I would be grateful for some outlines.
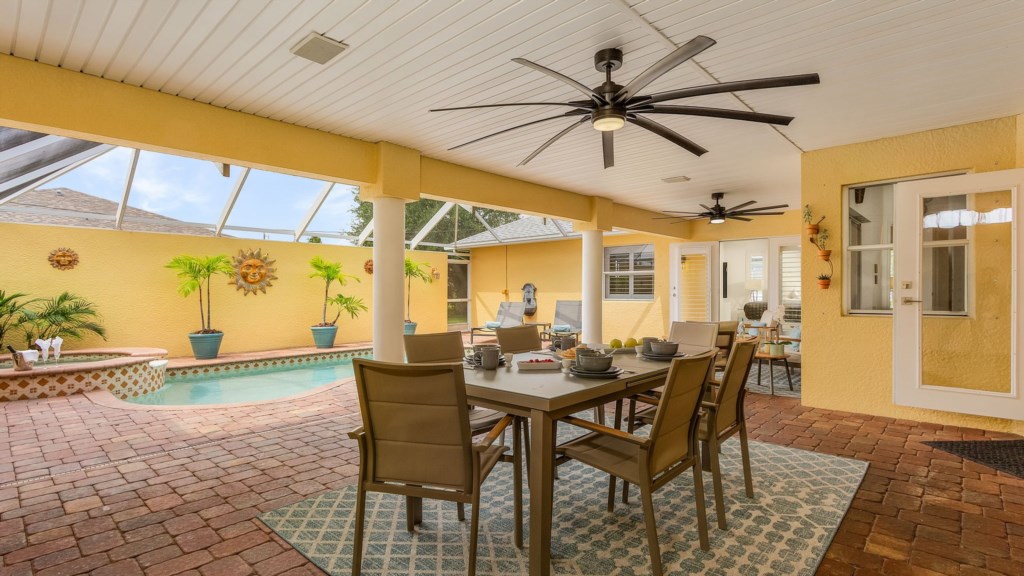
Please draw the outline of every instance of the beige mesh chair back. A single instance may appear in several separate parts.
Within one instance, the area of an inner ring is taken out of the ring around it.
[[[672,322],[667,340],[680,344],[679,351],[688,354],[698,354],[716,348],[718,335],[718,324],[702,322]]]
[[[496,330],[497,339],[503,353],[520,353],[540,350],[542,346],[541,336],[537,326],[528,325],[506,328],[500,328]]]
[[[718,430],[722,431],[737,424],[743,417],[742,411],[743,407],[742,401],[746,390],[745,385],[757,346],[757,338],[744,338],[736,340],[725,367],[725,371],[713,401],[718,407],[717,424]]]
[[[513,327],[522,325],[526,309],[526,302],[506,302],[507,306],[503,315],[499,311],[499,315],[496,319],[500,324],[501,328]]]
[[[649,465],[651,476],[656,475],[673,464],[693,455],[691,451],[696,445],[698,414],[705,390],[705,385],[713,368],[714,352],[709,352],[698,356],[692,356],[673,360],[663,391],[654,416],[652,428],[649,436],[651,443],[650,449]]]
[[[406,528],[411,531],[422,521],[422,499],[426,498],[472,504],[472,518],[468,575],[474,575],[479,521],[479,494],[481,484],[509,447],[494,444],[513,420],[507,415],[487,434],[482,443],[474,444],[470,433],[463,367],[457,364],[395,364],[356,358],[353,363],[363,426],[348,435],[358,442],[360,457],[360,475],[357,489],[356,524],[353,553],[353,576],[360,575],[361,566],[366,492],[379,492],[406,496]],[[517,465],[513,476],[517,535],[521,529],[521,473]]]
[[[460,332],[446,332],[442,333],[404,335],[405,348],[407,361],[411,363],[461,362],[465,355],[465,350]]]
[[[552,329],[557,326],[569,326],[569,332],[579,332],[582,328],[582,301],[576,300],[557,300],[556,304],[554,317],[552,325]]]

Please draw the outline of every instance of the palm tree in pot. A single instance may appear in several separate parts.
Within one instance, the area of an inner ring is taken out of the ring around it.
[[[220,330],[213,329],[211,322],[211,277],[218,275],[230,276],[235,273],[230,258],[226,255],[221,254],[212,256],[201,256],[181,255],[172,259],[165,267],[176,271],[179,280],[178,293],[185,298],[198,291],[201,323],[201,329],[188,335],[196,359],[208,359],[217,357],[223,334]],[[204,285],[205,287],[205,311],[204,308]]]
[[[337,322],[342,312],[346,313],[353,319],[368,308],[361,299],[351,296],[345,296],[339,293],[332,298],[329,294],[331,286],[335,281],[344,287],[349,280],[361,281],[356,276],[343,274],[341,262],[329,262],[318,256],[310,260],[310,265],[313,270],[309,278],[319,278],[325,282],[324,296],[321,322],[311,327],[316,348],[330,348],[334,346],[337,330]],[[338,306],[338,313],[332,321],[328,322],[327,317],[329,305]]]
[[[404,334],[415,334],[417,323],[411,320],[411,283],[414,278],[421,280],[425,283],[432,283],[432,276],[426,269],[428,264],[424,262],[416,262],[406,257],[404,263],[404,274],[407,280],[407,311],[404,329]]]
[[[27,311],[25,316],[27,327],[23,329],[29,346],[37,339],[49,340],[58,337],[65,339],[80,339],[91,333],[106,340],[106,332],[100,321],[100,315],[93,302],[66,291],[50,299],[39,300],[36,307]]]

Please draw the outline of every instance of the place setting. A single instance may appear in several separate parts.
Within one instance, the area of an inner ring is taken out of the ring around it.
[[[597,350],[587,349],[577,349],[575,361],[568,368],[568,373],[579,378],[600,379],[616,378],[625,372],[621,367],[612,366],[614,356]]]
[[[638,351],[638,356],[650,360],[667,362],[677,358],[684,357],[688,355],[679,351],[679,344],[674,342],[661,340],[654,338],[642,338],[643,345],[637,347]]]

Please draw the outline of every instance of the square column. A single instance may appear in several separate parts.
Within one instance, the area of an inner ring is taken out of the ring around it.
[[[404,330],[404,299],[405,199],[390,197],[371,198],[373,205],[373,255],[374,269],[372,291],[373,295],[372,318],[374,359],[391,362],[404,362],[403,334]]]
[[[603,230],[582,230],[582,343],[601,343],[603,339],[602,329],[603,285]]]

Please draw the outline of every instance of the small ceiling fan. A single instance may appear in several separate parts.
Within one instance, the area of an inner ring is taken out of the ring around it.
[[[611,73],[622,66],[623,52],[616,48],[603,49],[594,54],[595,68],[605,74],[605,83],[593,89],[560,73],[525,59],[514,57],[513,62],[534,69],[573,87],[587,96],[587,100],[563,102],[528,102],[489,104],[432,109],[431,112],[514,106],[566,106],[574,109],[565,113],[521,124],[463,143],[448,150],[453,150],[525,127],[553,120],[570,118],[575,121],[550,138],[518,164],[524,166],[561,138],[587,121],[602,135],[603,157],[605,169],[614,166],[614,131],[622,128],[628,123],[643,128],[668,140],[697,156],[703,155],[707,150],[694,142],[663,125],[648,118],[648,114],[664,114],[721,118],[788,126],[793,117],[738,110],[695,106],[665,105],[658,103],[696,96],[759,89],[817,84],[821,81],[817,73],[717,83],[643,95],[638,94],[648,85],[679,65],[705,51],[716,43],[712,38],[698,36],[646,69],[624,87],[612,81]]]
[[[784,212],[770,210],[789,208],[787,204],[748,208],[747,207],[757,203],[753,200],[745,202],[731,208],[726,208],[720,204],[725,194],[721,192],[712,193],[712,198],[715,202],[714,206],[700,205],[705,210],[701,212],[692,212],[664,210],[665,213],[678,214],[658,217],[654,219],[671,219],[676,221],[669,224],[709,218],[709,224],[722,224],[728,219],[744,221],[752,221],[752,216],[775,215],[780,215]]]

